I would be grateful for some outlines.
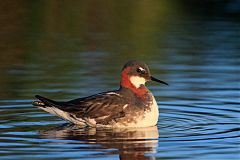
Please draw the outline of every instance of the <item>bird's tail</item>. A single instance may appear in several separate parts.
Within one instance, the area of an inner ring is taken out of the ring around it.
[[[58,104],[59,102],[54,101],[44,97],[38,95],[34,96],[41,101],[35,101],[32,103],[34,106],[41,107],[46,107],[55,106],[56,107],[60,105]]]
[[[75,119],[77,118],[73,115],[63,110],[65,109],[62,108],[67,107],[64,105],[68,105],[64,102],[59,102],[52,100],[49,99],[38,95],[34,96],[40,100],[41,101],[34,101],[32,104],[37,107],[51,114],[57,115],[57,116],[73,123],[78,124],[84,125],[84,123],[78,120]]]
[[[34,106],[38,106],[36,107],[40,106],[38,107],[44,107],[45,105],[43,102],[39,101],[33,101],[32,104]]]

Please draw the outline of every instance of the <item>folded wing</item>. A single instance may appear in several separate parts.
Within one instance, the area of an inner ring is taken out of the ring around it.
[[[81,123],[86,122],[86,123],[94,121],[95,124],[101,124],[106,125],[118,118],[124,117],[127,104],[120,94],[112,94],[112,92],[109,93],[104,93],[91,96],[83,98],[80,98],[65,102],[59,102],[37,95],[36,98],[37,98],[42,102],[34,102],[34,105],[50,113],[58,115],[58,116],[63,118],[74,123],[77,123],[77,121],[81,121]]]

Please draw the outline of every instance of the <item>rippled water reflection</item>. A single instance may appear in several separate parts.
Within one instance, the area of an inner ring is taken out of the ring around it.
[[[0,159],[88,159],[194,159],[240,159],[240,147],[239,133],[240,117],[239,113],[240,99],[240,72],[239,21],[235,20],[230,17],[202,17],[197,15],[187,16],[174,7],[167,10],[151,3],[118,10],[107,10],[105,4],[98,4],[94,11],[90,8],[87,1],[81,9],[81,14],[77,14],[79,10],[78,5],[66,11],[73,20],[61,13],[57,7],[45,8],[44,13],[50,17],[41,17],[33,4],[24,9],[24,3],[14,6],[17,14],[10,12],[3,16],[13,19],[9,24],[2,23],[1,27],[8,25],[1,34],[0,97]],[[76,126],[67,124],[62,120],[32,106],[35,94],[39,94],[53,99],[66,100],[89,95],[99,92],[115,89],[119,86],[119,73],[123,64],[130,59],[140,59],[148,63],[153,75],[169,83],[168,87],[159,85],[151,82],[147,84],[155,96],[159,107],[160,115],[158,125],[154,127],[135,129],[108,129],[80,128]],[[147,7],[149,16],[145,16],[145,9],[140,9],[142,5]],[[169,7],[170,3],[164,2],[163,6]],[[32,11],[28,16],[26,10]],[[100,17],[92,18],[96,15]]]
[[[66,125],[62,126],[46,131],[40,132],[41,137],[46,138],[56,138],[72,140],[73,145],[75,144],[79,151],[86,152],[89,158],[94,157],[105,155],[109,156],[110,155],[119,155],[119,159],[139,159],[144,158],[146,154],[157,153],[158,139],[159,136],[157,126],[145,128],[119,129],[107,129],[85,128],[80,128],[75,125]],[[62,142],[63,144],[68,143],[72,143],[70,142]],[[83,153],[82,157],[87,157]],[[78,158],[81,158],[79,155]],[[150,158],[151,156],[146,159]]]

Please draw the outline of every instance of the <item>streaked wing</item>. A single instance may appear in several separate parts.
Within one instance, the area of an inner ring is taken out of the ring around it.
[[[84,98],[81,98],[69,101],[66,103],[70,104],[67,108],[68,112],[71,112],[71,110],[75,111],[79,109],[81,111],[75,115],[78,117],[82,117],[97,118],[106,116],[110,116],[111,117],[116,115],[114,114],[118,114],[123,111],[124,106],[126,103],[123,98],[119,95],[115,94],[101,93],[103,94],[99,94],[92,96]]]
[[[108,93],[104,93],[91,96],[88,97],[75,99],[67,102],[58,102],[39,96],[36,97],[41,100],[46,105],[55,107],[79,118],[93,118],[97,120],[98,121],[108,121],[108,120],[122,117],[124,115],[123,111],[126,104],[127,104],[120,94],[109,94],[114,92],[110,92]]]

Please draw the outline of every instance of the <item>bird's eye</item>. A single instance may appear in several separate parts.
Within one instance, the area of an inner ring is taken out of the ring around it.
[[[137,71],[139,73],[143,72],[142,71],[142,70],[138,68]]]
[[[137,67],[137,72],[143,74],[145,73],[145,70],[143,68],[139,67],[138,69]]]

